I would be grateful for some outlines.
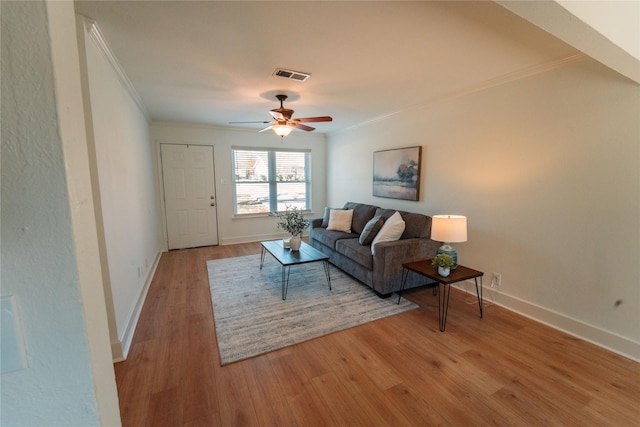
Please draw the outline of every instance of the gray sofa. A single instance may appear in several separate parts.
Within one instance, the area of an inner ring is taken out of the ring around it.
[[[323,218],[310,219],[309,240],[311,245],[329,256],[332,264],[372,288],[382,297],[387,297],[400,288],[402,283],[402,264],[433,257],[441,243],[430,240],[431,217],[421,214],[398,211],[405,222],[405,229],[400,239],[395,241],[377,243],[373,256],[370,245],[360,245],[359,237],[367,223],[374,217],[379,215],[386,219],[397,211],[361,203],[347,202],[343,209],[353,209],[353,216],[350,233],[327,230],[326,219],[323,227]],[[405,289],[425,285],[425,277],[409,272]]]

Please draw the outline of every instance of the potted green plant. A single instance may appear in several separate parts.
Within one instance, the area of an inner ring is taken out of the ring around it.
[[[435,256],[432,260],[432,266],[438,267],[438,274],[443,277],[447,277],[450,273],[450,268],[454,267],[455,263],[452,257],[448,254],[440,253]]]
[[[305,219],[301,210],[294,206],[292,207],[286,204],[286,210],[275,214],[279,219],[277,224],[278,228],[287,231],[292,235],[289,243],[292,250],[295,251],[299,250],[301,243],[301,235],[305,229],[309,226],[309,222]]]

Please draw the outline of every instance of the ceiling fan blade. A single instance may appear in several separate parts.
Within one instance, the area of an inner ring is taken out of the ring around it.
[[[272,129],[272,126],[269,126],[265,128],[260,130],[260,131],[257,132],[259,133],[264,132],[269,130]],[[264,123],[268,123],[270,122],[266,122]]]
[[[329,116],[319,116],[319,117],[299,118],[295,118],[292,120],[299,122],[331,122],[333,117]]]
[[[262,123],[264,124],[271,123],[271,121],[235,121],[233,122],[229,122],[229,124],[243,124],[258,123]]]
[[[273,117],[277,120],[283,120],[287,121],[290,120],[294,112],[294,110],[282,108],[278,108],[269,111],[272,116]]]
[[[282,120],[286,120],[283,114],[277,111],[271,110],[269,112],[275,120],[281,121]]]
[[[307,131],[313,131],[315,128],[299,123],[296,122],[295,125],[296,128]]]

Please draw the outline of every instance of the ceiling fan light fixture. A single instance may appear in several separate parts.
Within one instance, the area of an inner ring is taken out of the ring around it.
[[[278,136],[283,137],[288,136],[292,131],[294,127],[290,125],[275,124],[275,125],[270,126],[273,130]]]

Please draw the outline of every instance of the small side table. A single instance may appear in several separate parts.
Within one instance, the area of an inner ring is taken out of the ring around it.
[[[400,291],[404,290],[408,273],[411,271],[426,277],[438,283],[437,291],[439,299],[438,311],[439,323],[439,328],[441,332],[445,332],[450,292],[450,285],[454,283],[474,278],[481,319],[483,317],[482,296],[482,278],[485,273],[458,264],[456,268],[452,270],[449,276],[445,277],[440,276],[437,271],[437,267],[431,265],[431,259],[408,263],[403,264],[403,268],[402,283]],[[478,283],[478,277],[480,280],[480,287]],[[401,300],[399,295],[398,302]]]

